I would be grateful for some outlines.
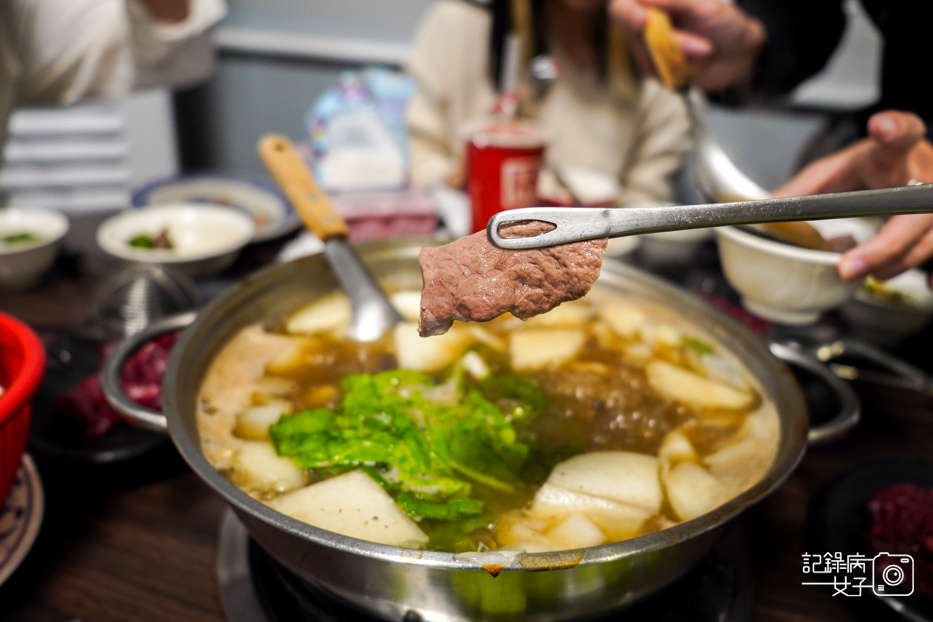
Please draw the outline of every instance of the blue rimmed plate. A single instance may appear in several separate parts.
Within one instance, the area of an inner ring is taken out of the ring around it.
[[[44,495],[38,472],[30,456],[25,454],[11,490],[6,500],[0,503],[0,586],[10,576],[23,560],[35,541],[41,524],[44,510]]]
[[[132,196],[132,206],[139,208],[147,205],[182,202],[187,203],[195,202],[236,207],[250,214],[254,219],[256,226],[254,241],[265,241],[279,237],[295,230],[301,223],[285,197],[272,182],[262,178],[242,175],[212,174],[192,174],[152,182],[135,191]]]

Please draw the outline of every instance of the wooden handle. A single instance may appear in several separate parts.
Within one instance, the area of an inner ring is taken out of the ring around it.
[[[347,236],[348,226],[332,206],[325,193],[320,189],[307,165],[288,138],[281,135],[265,135],[259,142],[258,151],[262,160],[306,226],[322,240],[334,236]]]

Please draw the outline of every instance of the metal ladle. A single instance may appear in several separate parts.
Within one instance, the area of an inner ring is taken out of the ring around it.
[[[621,209],[573,207],[535,207],[512,209],[495,214],[487,223],[488,239],[498,247],[511,250],[537,248],[593,239],[718,226],[886,215],[933,212],[933,183],[893,188],[712,204],[635,207]],[[502,237],[499,227],[523,221],[541,221],[553,224],[554,228],[538,235],[523,237]]]
[[[324,242],[324,256],[350,299],[352,317],[348,332],[348,337],[361,342],[375,342],[393,326],[403,319],[373,276],[347,241],[348,227],[316,183],[308,167],[289,139],[280,135],[267,135],[261,139],[258,148],[262,160],[306,226]]]
[[[720,145],[710,128],[707,102],[704,94],[695,86],[680,88],[688,112],[693,149],[690,168],[695,187],[702,198],[709,202],[728,202],[769,198],[771,194],[739,170]],[[754,234],[779,241],[817,250],[829,250],[829,245],[817,229],[804,221],[791,221],[783,223],[762,223],[742,227]]]
[[[711,130],[708,118],[708,106],[704,94],[694,85],[681,90],[690,121],[690,131],[693,144],[693,158],[691,171],[696,188],[703,200],[710,202],[725,202],[768,198],[771,194],[739,170],[723,149]]]

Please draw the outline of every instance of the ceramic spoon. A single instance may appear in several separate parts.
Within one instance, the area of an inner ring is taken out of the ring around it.
[[[402,319],[382,289],[347,241],[348,227],[316,183],[306,164],[289,139],[279,135],[269,135],[261,138],[258,149],[260,157],[306,226],[324,242],[324,255],[350,299],[352,318],[347,334],[359,342],[376,342],[383,334]]]
[[[599,238],[729,225],[741,225],[768,222],[780,222],[933,212],[933,183],[885,189],[778,198],[727,203],[620,208],[552,207],[536,207],[513,209],[495,214],[487,223],[487,234],[491,242],[498,247],[511,250],[544,247]],[[521,237],[503,237],[499,232],[502,226],[523,221],[542,221],[555,225],[553,229],[535,236]]]

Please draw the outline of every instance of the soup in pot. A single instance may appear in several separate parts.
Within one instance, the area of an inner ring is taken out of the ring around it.
[[[765,474],[775,456],[779,433],[777,413],[737,358],[675,312],[597,288],[586,297],[524,322],[507,315],[483,324],[456,323],[444,336],[418,337],[419,291],[397,291],[392,298],[407,319],[376,344],[362,344],[341,338],[350,318],[349,301],[340,293],[321,298],[285,317],[245,328],[223,348],[206,375],[198,399],[198,422],[203,451],[209,462],[242,490],[285,514],[330,531],[390,545],[455,552],[503,549],[538,552],[594,546],[643,535],[704,514],[748,488]]]

